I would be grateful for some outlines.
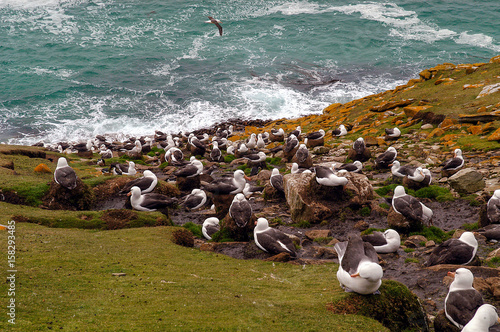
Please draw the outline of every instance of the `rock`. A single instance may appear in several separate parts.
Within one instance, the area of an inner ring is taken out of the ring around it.
[[[452,188],[456,191],[460,193],[473,193],[483,189],[486,185],[482,175],[477,171],[470,168],[462,169],[450,177],[448,178],[448,182]]]
[[[321,247],[317,246],[313,248],[317,251],[316,252],[313,256],[314,258],[319,259],[334,259],[338,257],[337,253],[335,249],[331,247]]]
[[[13,161],[9,160],[2,160],[4,159],[0,160],[0,167],[6,168],[9,169],[14,170],[14,165]],[[47,172],[49,173],[53,172],[44,164],[41,164],[36,167],[35,168],[35,172],[39,172],[43,170],[37,171],[37,169],[40,165],[44,165],[49,171]]]
[[[344,191],[350,195],[349,205],[358,205],[360,206],[368,203],[373,199],[374,195],[374,191],[372,186],[369,180],[366,175],[355,173],[350,172],[343,175],[350,181],[344,186]]]
[[[445,315],[444,309],[438,312],[434,321],[434,328],[435,332],[459,332],[460,330],[447,319]]]
[[[494,84],[488,85],[484,87],[476,98],[480,98],[486,96],[490,94],[495,93],[500,91],[500,83],[498,83]]]
[[[353,227],[358,230],[361,231],[363,231],[369,228],[369,223],[364,220],[360,220],[362,221],[357,222]]]
[[[500,128],[496,129],[490,136],[488,136],[487,140],[490,141],[497,140],[495,141],[500,141]]]
[[[231,238],[237,241],[249,241],[250,237],[250,234],[252,234],[255,227],[255,223],[257,219],[253,214],[251,220],[243,227],[239,227],[233,219],[227,214],[222,224],[222,228],[225,228],[228,232]]]
[[[364,138],[366,147],[374,146],[378,146],[378,142],[376,138],[377,137],[369,136],[365,136]]]
[[[427,123],[421,126],[422,131],[423,130],[432,129],[433,127],[433,125],[429,123]],[[438,136],[442,135],[444,132],[443,130],[439,130],[440,134],[438,134]],[[434,131],[433,132],[428,136],[432,135],[432,134]]]
[[[216,213],[216,217],[220,219],[220,220],[225,217],[228,213],[229,212],[229,208],[233,200],[235,195],[212,195],[212,199],[213,203],[215,206]]]
[[[335,314],[356,314],[370,317],[380,322],[391,331],[413,330],[418,331],[429,331],[429,327],[425,311],[421,305],[417,296],[413,293],[404,285],[395,281],[383,279],[379,295],[362,295],[354,293],[347,293],[341,299],[334,303],[327,304],[327,309]]]
[[[305,236],[309,239],[313,241],[316,239],[321,238],[326,238],[330,236],[331,235],[331,231],[329,230],[313,230],[305,232]]]
[[[433,72],[429,71],[431,70],[426,69],[419,73],[420,78],[424,80],[428,80],[432,78],[433,76]]]
[[[35,172],[44,173],[52,173],[51,169],[46,165],[47,164],[42,163],[38,165],[37,165],[34,170]]]
[[[291,219],[296,222],[300,222],[305,221],[314,223],[319,222],[331,216],[333,212],[321,203],[315,201],[311,194],[311,183],[312,181],[316,182],[314,174],[300,173],[302,174],[286,174],[284,177],[284,183],[285,195],[287,203],[290,208]]]
[[[437,244],[432,240],[429,241],[428,240],[425,244],[425,247],[428,248],[433,247]]]
[[[328,147],[324,146],[317,146],[313,148],[312,153],[316,155],[321,155],[328,154],[330,150]]]
[[[394,229],[400,233],[407,234],[414,231],[418,231],[422,229],[423,225],[421,222],[411,221],[395,211],[391,205],[388,215],[387,219],[388,227]]]

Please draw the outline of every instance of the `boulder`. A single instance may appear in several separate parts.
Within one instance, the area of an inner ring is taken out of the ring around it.
[[[200,188],[200,175],[195,175],[197,176],[189,177],[177,177],[177,179],[176,184],[180,191],[185,192],[190,192],[194,189],[196,188]]]
[[[453,189],[460,193],[470,194],[476,192],[485,188],[485,181],[482,175],[477,171],[470,168],[460,170],[452,176],[448,178],[448,182]]]
[[[53,180],[52,181],[49,190],[42,200],[44,204],[48,209],[57,210],[69,210],[73,211],[78,210],[90,210],[95,202],[95,195],[93,190],[91,189],[78,177],[77,180],[77,185],[75,189],[70,190],[60,185]]]
[[[288,174],[284,176],[284,185],[286,201],[290,208],[291,218],[295,222],[307,221],[313,223],[318,223],[335,214],[347,206],[358,208],[373,199],[374,195],[373,187],[366,176],[362,174],[352,173],[346,173],[342,174],[350,181],[343,187],[331,187],[319,185],[315,178],[315,174],[302,174]]]
[[[52,173],[52,171],[46,164],[42,163],[35,167],[34,171],[40,173]],[[4,165],[3,167],[5,167]],[[13,167],[12,168],[13,170]]]

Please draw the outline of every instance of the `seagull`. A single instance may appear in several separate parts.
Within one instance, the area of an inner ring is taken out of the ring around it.
[[[204,220],[202,227],[202,233],[206,239],[211,240],[212,240],[213,233],[214,234],[220,230],[219,219],[215,217],[211,217]]]
[[[401,131],[396,127],[394,128],[385,128],[386,137],[384,138],[387,140],[393,140],[399,138],[401,135]]]
[[[462,156],[462,150],[460,149],[455,149],[454,152],[454,157],[446,161],[442,164],[440,164],[444,167],[441,169],[451,171],[457,170],[463,167],[464,163],[464,159]]]
[[[221,21],[210,16],[208,16],[209,20],[210,21],[205,21],[205,23],[212,23],[216,25],[219,31],[220,36],[222,36],[223,32],[221,25],[220,26]]]
[[[293,257],[296,257],[296,253],[295,246],[293,242],[290,237],[280,230],[269,227],[268,219],[264,218],[258,218],[256,222],[256,226],[254,229],[254,236],[255,244],[262,250],[269,253],[274,254],[278,254],[283,252],[288,253]]]
[[[401,243],[400,236],[395,230],[391,229],[387,229],[384,233],[378,232],[376,231],[369,235],[362,236],[363,241],[368,242],[373,245],[376,252],[379,253],[389,253],[396,252],[400,246]]]
[[[203,164],[198,160],[194,158],[194,159],[191,160],[190,164],[188,164],[180,169],[174,172],[174,175],[178,177],[185,177],[187,178],[196,176],[203,172]]]
[[[169,197],[165,195],[155,193],[141,194],[141,189],[135,185],[126,196],[130,196],[130,201],[133,209],[140,211],[156,211],[157,209],[161,209],[171,205],[174,201]]]
[[[312,173],[309,169],[305,168],[299,168],[299,165],[296,163],[292,163],[291,172],[291,174],[304,173]]]
[[[172,148],[169,148],[165,155],[165,160],[170,163],[174,165],[182,165],[184,162],[184,157],[183,153],[179,148],[175,147],[170,147]]]
[[[277,190],[279,192],[284,193],[283,175],[281,175],[278,168],[274,168],[272,171],[271,177],[270,178],[270,182],[271,186]]]
[[[75,171],[69,166],[67,160],[63,157],[59,157],[56,169],[54,172],[54,178],[55,182],[64,187],[71,190],[77,187],[77,177]]]
[[[425,224],[429,222],[433,215],[433,211],[415,198],[413,196],[406,194],[405,189],[403,186],[400,185],[395,188],[393,197],[392,202],[392,206],[395,212],[401,214],[406,218],[412,221],[420,222]]]
[[[352,291],[361,294],[372,294],[377,292],[382,282],[383,271],[382,267],[378,264],[378,257],[376,251],[370,243],[364,242],[358,234],[350,234],[347,242],[338,242],[334,247],[338,255],[339,262],[339,266],[337,274],[337,278],[342,288],[348,291]]]
[[[243,170],[236,170],[233,174],[233,178],[223,178],[217,179],[209,183],[203,183],[206,190],[214,194],[219,195],[236,194],[242,192],[245,186],[247,180],[252,180],[246,176]]]
[[[203,190],[199,189],[193,189],[191,193],[187,196],[186,197],[183,203],[184,206],[190,210],[195,210],[200,208],[203,207],[207,200],[207,198],[206,194]]]
[[[217,141],[213,141],[212,146],[213,144],[213,148],[211,152],[210,151],[210,156],[211,160],[215,162],[219,162],[222,160],[223,160],[222,154],[219,148],[218,143]]]
[[[247,148],[251,150],[255,148],[257,144],[256,134],[254,133],[252,133],[250,137],[246,143]]]
[[[229,213],[230,217],[234,220],[238,227],[245,227],[250,221],[252,217],[252,208],[250,204],[242,193],[238,193],[234,198],[231,204],[229,209]]]
[[[475,312],[484,302],[480,292],[473,288],[474,277],[471,271],[465,268],[459,268],[454,272],[447,272],[448,276],[455,278],[450,285],[449,291],[444,302],[445,315],[454,325],[461,329],[465,325],[473,318]]]
[[[306,144],[301,143],[303,144],[300,144],[298,149],[295,155],[297,159],[299,166],[303,166],[307,161],[309,157],[309,152],[306,145]]]
[[[265,141],[262,135],[262,134],[259,133],[257,136],[257,148],[262,149],[264,149],[266,145]]]
[[[489,304],[484,304],[480,307],[479,307],[474,316],[464,327],[461,332],[488,332],[490,327],[498,323],[500,324],[500,319],[497,312],[495,307]]]
[[[277,130],[273,128],[273,129],[270,130],[270,133],[269,138],[271,142],[279,141],[283,141],[284,139],[284,130],[281,128],[277,129]]]
[[[496,189],[498,190],[495,190],[493,196],[488,200],[487,207],[487,216],[491,224],[496,224],[500,223],[500,189]]]
[[[390,164],[392,164],[396,158],[397,156],[397,151],[394,147],[390,146],[385,152],[376,157],[375,163],[378,168],[388,168]]]
[[[128,182],[120,192],[122,194],[130,192],[130,189],[134,186],[136,186],[140,188],[142,194],[150,192],[156,187],[158,181],[157,177],[153,172],[149,170],[145,170],[143,174],[143,177]]]

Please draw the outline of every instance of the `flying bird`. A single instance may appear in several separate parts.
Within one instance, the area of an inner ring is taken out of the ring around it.
[[[223,32],[222,26],[220,25],[221,21],[210,16],[208,16],[209,20],[210,21],[205,21],[205,23],[211,23],[216,25],[219,31],[220,36],[222,36]]]

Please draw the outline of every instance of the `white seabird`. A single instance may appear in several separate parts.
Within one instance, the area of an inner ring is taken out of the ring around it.
[[[448,275],[454,278],[453,282],[450,285],[449,291],[444,302],[445,315],[454,325],[461,329],[465,325],[472,319],[476,311],[484,302],[480,292],[473,288],[473,283],[474,277],[471,271],[465,268],[460,268],[453,272],[448,272]]]
[[[290,237],[281,231],[270,227],[266,218],[260,218],[256,221],[256,225],[254,229],[254,236],[255,244],[262,250],[269,253],[274,254],[278,254],[282,252],[289,253],[291,257],[296,257],[296,253],[295,246],[292,241]]]
[[[478,243],[472,232],[464,232],[458,239],[454,238],[445,241],[435,248],[431,253],[425,265],[430,266],[441,264],[450,264],[465,265],[471,262],[475,257],[478,247]]]
[[[377,292],[382,282],[383,272],[382,268],[378,263],[378,257],[376,251],[370,243],[364,242],[358,234],[351,234],[347,242],[338,242],[334,247],[338,255],[339,263],[339,267],[337,273],[337,278],[342,288],[348,291],[353,291],[360,294],[372,294]]]
[[[467,324],[462,330],[462,332],[488,332],[490,327],[496,324],[500,324],[500,319],[497,312],[495,307],[489,304],[484,304],[480,307],[479,307],[474,316]]]
[[[394,191],[392,202],[392,206],[395,211],[411,221],[416,221],[425,224],[429,223],[433,215],[432,210],[419,201],[414,197],[410,195],[406,194],[405,190],[403,186],[397,186]]]
[[[234,198],[231,204],[229,209],[229,213],[230,217],[234,220],[238,227],[245,227],[250,221],[252,217],[252,208],[250,204],[242,193],[238,193]]]
[[[202,233],[207,240],[212,240],[212,238],[213,234],[214,234],[220,230],[219,219],[215,217],[211,217],[204,220],[202,227]]]
[[[54,172],[54,178],[55,182],[64,187],[71,190],[77,187],[77,176],[74,170],[69,166],[66,158],[60,157],[58,160],[57,166]]]
[[[378,232],[374,232],[371,234],[362,236],[363,241],[371,243],[377,253],[389,253],[396,252],[400,246],[401,242],[399,233],[392,229],[387,229],[384,233]]]

